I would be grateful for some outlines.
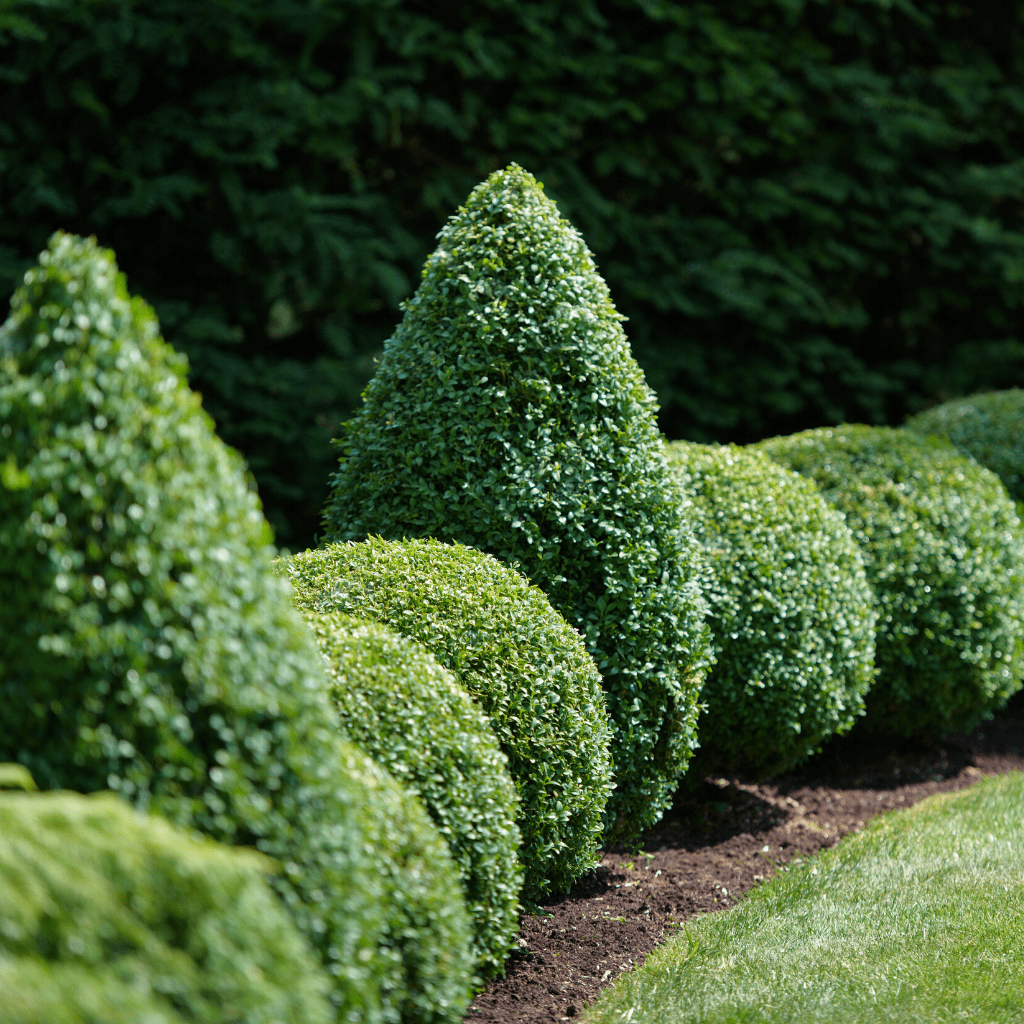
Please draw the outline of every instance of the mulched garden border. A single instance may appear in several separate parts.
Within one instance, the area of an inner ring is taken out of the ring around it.
[[[464,1020],[489,1024],[555,1024],[577,1017],[608,983],[641,965],[647,954],[695,914],[726,909],[783,865],[830,847],[882,811],[907,807],[932,794],[965,788],[982,777],[1024,769],[1024,693],[995,718],[968,735],[955,735],[934,743],[868,742],[854,734],[833,742],[798,771],[757,784],[738,778],[710,778],[690,790],[681,790],[667,816],[632,849],[605,849],[599,867],[566,895],[542,906],[542,913],[523,917],[518,950],[508,961],[506,976],[493,983],[473,1001]]]

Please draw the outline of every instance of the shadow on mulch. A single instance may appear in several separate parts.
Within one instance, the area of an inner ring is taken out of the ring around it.
[[[646,954],[679,929],[682,921],[695,914],[732,907],[744,893],[774,873],[778,866],[834,845],[879,812],[910,806],[931,794],[963,789],[982,777],[1024,769],[1024,691],[995,718],[968,735],[954,735],[933,743],[866,742],[855,734],[829,743],[822,752],[795,772],[757,784],[737,778],[710,778],[690,791],[681,790],[666,817],[632,849],[608,848],[595,872],[582,879],[570,893],[541,907],[543,913],[522,918],[518,951],[508,960],[506,977],[493,983],[473,1001],[465,1020],[498,1024],[546,1024],[574,1019],[612,980],[642,964]]]

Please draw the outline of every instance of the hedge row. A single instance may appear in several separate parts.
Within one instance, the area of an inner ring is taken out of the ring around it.
[[[898,735],[938,735],[971,728],[1020,688],[1024,670],[1024,539],[1015,505],[996,475],[946,442],[891,428],[847,425],[763,441],[758,447],[772,458],[816,482],[825,499],[842,511],[862,550],[879,613],[876,655],[879,677],[868,696],[865,728]]]
[[[315,1019],[324,992],[343,1019],[372,1023],[457,1021],[476,985],[502,971],[521,907],[567,889],[594,864],[599,842],[632,837],[659,818],[697,747],[696,715],[705,710],[698,767],[762,774],[786,769],[862,719],[864,729],[916,736],[970,727],[1019,689],[1024,671],[1024,531],[1000,478],[943,440],[885,428],[847,426],[769,440],[749,450],[663,443],[654,428],[654,407],[591,255],[530,176],[515,165],[490,177],[450,222],[342,449],[324,524],[341,540],[280,560],[239,458],[219,441],[144,302],[131,298],[109,252],[59,232],[24,280],[0,333],[0,573],[13,584],[0,614],[0,758],[28,769],[44,789],[113,790],[138,810],[275,859],[255,861],[287,914],[277,930],[285,957],[320,957],[306,987],[281,995],[267,975],[267,999],[307,1000],[292,1017]],[[186,1019],[202,1020],[206,1001],[240,983],[193,942],[178,987],[209,969]],[[53,975],[53,1014],[74,1011],[73,977],[33,960],[19,985]],[[123,1006],[132,995],[105,981],[110,951],[92,951],[96,980],[81,991],[97,1005]],[[4,912],[0,932],[16,941],[34,927],[23,908]],[[159,907],[145,948],[161,958]],[[215,960],[245,928],[233,917]],[[239,963],[271,953],[242,943]],[[177,1020],[156,1000],[153,1019]]]
[[[567,890],[582,874],[595,866],[603,815],[611,786],[608,719],[597,671],[579,635],[552,608],[539,589],[493,557],[467,547],[430,541],[389,542],[373,538],[361,543],[335,544],[296,555],[281,565],[294,587],[297,605],[311,613],[339,612],[372,617],[424,645],[479,705],[503,751],[518,794],[517,820],[521,836],[520,856],[525,875],[524,898],[531,901]],[[442,713],[443,701],[436,701],[431,719]]]
[[[267,877],[304,937],[294,940],[321,955],[337,1012],[354,1021],[445,1021],[459,1018],[474,986],[502,971],[518,922],[520,902],[563,891],[593,865],[611,782],[608,717],[596,667],[580,636],[517,571],[478,551],[437,543],[339,545],[289,562],[295,581],[306,571],[306,596],[317,592],[309,569],[327,570],[331,602],[305,603],[306,629],[292,606],[261,510],[237,456],[223,445],[184,380],[185,365],[162,342],[152,310],[129,294],[109,252],[59,232],[12,300],[12,314],[0,332],[0,400],[7,457],[0,473],[0,569],[18,584],[0,616],[4,634],[0,755],[30,769],[45,789],[114,790],[135,806],[234,845],[256,846],[283,865]],[[406,597],[403,633],[421,610],[421,637],[438,655],[376,623],[347,619],[338,608],[389,617],[369,596],[382,585],[397,606]],[[342,599],[344,584],[367,593],[349,606]]]
[[[700,765],[764,774],[791,767],[864,717],[865,728],[907,736],[968,728],[1004,702],[1021,684],[1020,624],[1024,558],[1012,504],[997,479],[947,446],[915,444],[909,434],[857,426],[830,433],[815,467],[790,454],[807,450],[800,437],[763,442],[762,452],[676,444],[665,454],[654,436],[653,403],[631,356],[608,292],[582,240],[523,169],[513,164],[476,188],[446,227],[357,412],[338,441],[340,459],[323,519],[327,540],[361,541],[368,536],[437,538],[471,545],[518,564],[582,633],[602,673],[611,722],[615,788],[605,820],[605,838],[635,834],[661,816],[696,744],[695,716],[703,704]],[[301,559],[336,570],[304,569],[300,601],[335,601],[352,613],[364,606],[399,629],[437,629],[405,622],[422,597],[395,599],[413,571],[395,565],[352,588],[339,564],[356,556],[330,545]],[[715,639],[718,664],[707,673],[705,610]],[[418,586],[424,593],[447,586],[430,572]],[[860,452],[842,461],[842,434]]]

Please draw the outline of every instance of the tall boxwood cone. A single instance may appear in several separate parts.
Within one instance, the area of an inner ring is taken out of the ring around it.
[[[580,235],[562,217],[531,175],[514,163],[479,185],[439,235],[440,242],[364,396],[364,404],[339,439],[340,461],[323,519],[327,541],[426,537],[468,544],[518,566],[582,634],[603,676],[612,724],[616,784],[604,823],[609,836],[632,834],[658,820],[692,754],[700,685],[710,654],[695,542],[686,518],[687,499],[666,464],[656,423],[656,401],[632,355],[609,291]]]

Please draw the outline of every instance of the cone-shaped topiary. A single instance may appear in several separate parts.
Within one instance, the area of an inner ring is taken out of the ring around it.
[[[452,867],[443,842],[414,800],[402,801],[393,781],[339,735],[320,654],[271,565],[276,551],[239,457],[223,445],[185,381],[186,363],[160,339],[156,319],[142,300],[130,298],[110,252],[58,232],[13,298],[11,316],[0,330],[0,435],[6,456],[0,493],[0,758],[28,766],[41,788],[113,789],[133,803],[232,844],[254,846],[284,863],[286,873],[272,882],[331,971],[342,1020],[396,1021],[411,1000],[424,1020],[457,1020],[469,996],[468,926],[458,889],[443,877]],[[444,891],[424,896],[424,864]],[[403,870],[412,892],[394,900]]]
[[[953,400],[922,412],[906,421],[905,428],[918,435],[936,435],[948,439],[962,454],[969,455],[998,475],[1016,503],[1024,503],[1024,389],[1006,389]]]
[[[525,872],[524,899],[533,900],[566,890],[595,863],[595,851],[611,783],[608,721],[599,675],[578,633],[552,608],[541,591],[514,570],[481,551],[432,541],[391,542],[373,538],[363,543],[333,544],[277,563],[291,579],[299,607],[322,613],[331,610],[375,619],[424,645],[483,709],[508,760],[508,769],[522,801],[518,822],[522,837],[520,856]]]
[[[506,761],[484,713],[424,647],[382,625],[334,612],[306,611],[307,620],[326,663],[333,698],[346,734],[422,801],[446,842],[459,869],[466,903],[474,929],[477,970],[484,981],[504,973],[504,961],[513,947],[519,920],[519,898],[524,876],[518,857],[521,835],[516,822],[520,804]]]
[[[1014,505],[996,476],[940,439],[918,437],[901,429],[843,425],[764,441],[755,446],[782,464],[815,480],[825,499],[844,513],[864,556],[867,575],[874,588],[879,616],[876,625],[876,663],[879,674],[868,696],[863,728],[903,736],[933,736],[971,728],[1019,690],[1024,672],[1024,543]]]
[[[874,677],[874,596],[866,577],[861,552],[842,516],[825,502],[813,483],[753,450],[675,442],[667,446],[670,464],[686,471],[698,537],[711,575],[705,589],[717,658],[701,693],[707,708],[697,724],[700,746],[694,765],[702,775],[721,770],[761,777],[785,771],[814,753],[830,735],[847,732],[864,709],[864,696]]]
[[[111,793],[85,797],[63,792],[42,794],[0,793],[0,1020],[5,1024],[79,1024],[92,1021],[215,1024],[330,1024],[337,1019],[329,1001],[330,979],[263,879],[275,866],[256,852],[233,849],[180,832],[158,817],[140,815]]]
[[[478,186],[439,235],[440,241],[364,395],[365,402],[339,440],[340,464],[323,518],[326,539],[429,537],[469,544],[520,568],[583,635],[604,679],[612,725],[616,783],[607,820],[610,833],[632,833],[658,820],[694,747],[699,688],[710,653],[699,586],[696,548],[683,516],[683,499],[665,461],[655,417],[656,401],[632,355],[609,293],[581,237],[560,215],[535,179],[515,163]]]

